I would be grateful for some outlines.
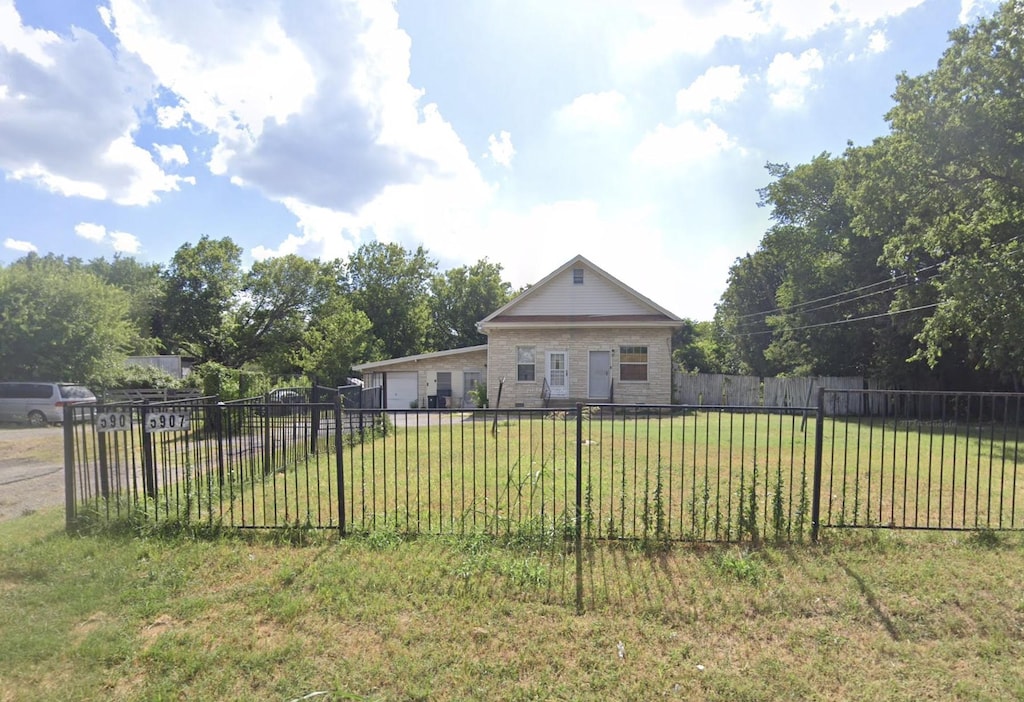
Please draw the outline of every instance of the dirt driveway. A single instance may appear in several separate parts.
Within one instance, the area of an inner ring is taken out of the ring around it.
[[[44,508],[62,505],[64,501],[63,449],[63,435],[61,427],[29,428],[0,425],[0,521],[22,516]]]

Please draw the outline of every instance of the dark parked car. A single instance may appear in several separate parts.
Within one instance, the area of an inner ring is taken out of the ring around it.
[[[299,405],[304,403],[304,399],[301,393],[297,391],[288,389],[278,389],[270,392],[267,397],[267,401],[270,406],[268,410],[270,416],[287,416],[292,414],[294,409],[293,405]]]

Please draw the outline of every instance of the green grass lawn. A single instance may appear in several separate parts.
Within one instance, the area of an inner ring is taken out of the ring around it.
[[[504,544],[483,536],[406,538],[389,528],[345,540],[320,532],[194,534],[146,532],[68,537],[59,511],[0,523],[0,700],[294,700],[317,692],[316,700],[611,699],[674,699],[1013,700],[1024,696],[1024,542],[1020,535],[825,531],[822,543],[745,549],[735,546],[681,545],[644,552],[634,542],[594,543],[584,558],[585,613],[574,613],[574,560],[557,544]]]

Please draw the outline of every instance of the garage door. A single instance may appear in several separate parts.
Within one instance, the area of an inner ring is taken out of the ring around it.
[[[408,409],[418,400],[418,374],[415,370],[411,372],[390,372],[386,373],[387,409]]]

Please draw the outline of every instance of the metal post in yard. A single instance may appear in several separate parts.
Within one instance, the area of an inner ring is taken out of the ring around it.
[[[142,425],[143,469],[143,476],[144,490],[147,496],[155,500],[157,496],[157,487],[155,461],[155,455],[152,438],[152,434],[146,430],[148,418],[148,402],[141,407]]]
[[[312,405],[310,418],[311,422],[310,441],[309,449],[311,453],[316,454],[317,450],[318,437],[320,430],[321,413],[318,404],[321,398],[321,393],[317,378],[315,376],[312,381],[310,400]]]
[[[76,517],[75,480],[74,461],[75,457],[74,444],[74,432],[72,424],[73,415],[71,406],[64,406],[63,411],[64,466],[65,470],[65,498],[66,520],[66,531],[70,533],[75,528]]]
[[[819,537],[820,517],[823,447],[825,407],[825,387],[819,387],[818,391],[815,436],[814,459],[813,493],[812,498],[811,533],[812,542],[817,542]]]
[[[215,411],[219,416],[216,428],[217,435],[218,473],[219,485],[222,490],[225,483],[225,465],[224,442],[224,429],[223,425],[226,418],[226,409],[223,403],[218,401],[216,404]],[[228,433],[230,436],[230,426]]]
[[[110,494],[109,467],[107,438],[109,436],[105,433],[98,433],[97,438],[97,452],[99,467],[100,494],[105,498],[109,498]]]
[[[341,537],[346,537],[346,529],[345,522],[346,518],[345,505],[344,466],[343,462],[344,446],[342,432],[343,423],[341,394],[339,392],[335,400],[335,444],[336,478],[338,489],[338,508],[339,532]]]
[[[263,441],[262,451],[263,455],[263,475],[265,476],[272,472],[272,448],[271,425],[272,419],[271,415],[270,394],[266,393],[263,399],[264,414]]]
[[[575,521],[576,589],[576,608],[577,614],[583,614],[583,564],[582,531],[583,514],[582,465],[583,417],[583,403],[576,403],[576,460]]]

